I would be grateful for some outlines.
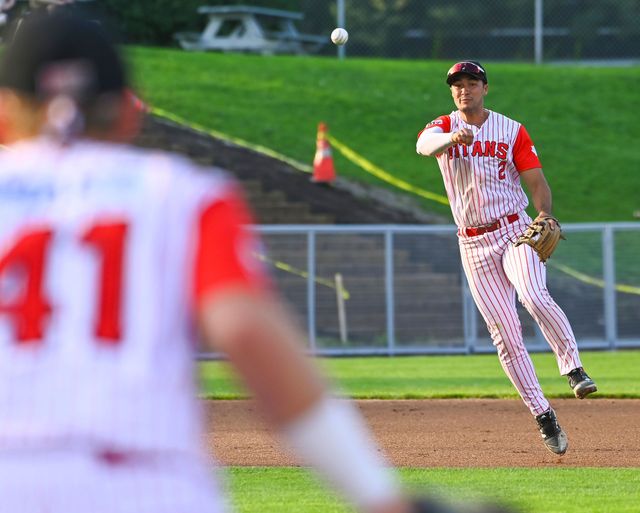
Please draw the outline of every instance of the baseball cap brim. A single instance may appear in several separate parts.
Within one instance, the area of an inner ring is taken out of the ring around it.
[[[462,76],[467,75],[487,83],[487,77],[486,72],[482,66],[475,62],[467,61],[463,61],[455,64],[450,68],[447,74],[447,84],[450,85],[456,80]]]

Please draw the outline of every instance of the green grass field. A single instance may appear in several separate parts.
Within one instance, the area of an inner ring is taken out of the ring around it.
[[[639,513],[640,468],[402,468],[400,472],[404,485],[411,491],[434,491],[440,495],[457,498],[492,498],[515,506],[525,513]],[[517,398],[501,369],[495,355],[471,356],[439,356],[419,357],[322,359],[321,364],[345,395],[361,398],[446,397],[510,397]],[[307,471],[297,468],[233,467],[225,474],[233,502],[241,513],[346,513],[352,511],[324,488]],[[640,397],[640,351],[620,351],[616,352],[581,352],[583,363],[597,380],[600,388],[596,398],[619,397]],[[204,361],[201,365],[204,391],[207,396],[221,398],[242,397],[225,363]],[[543,387],[550,397],[571,397],[565,379],[559,377],[551,353],[532,355]]]
[[[476,497],[491,498],[503,503],[513,505],[525,513],[637,513],[640,509],[638,498],[640,486],[640,468],[617,469],[594,468],[540,469],[481,468],[471,469],[410,469],[401,469],[401,478],[409,490],[431,490],[448,497],[472,499]],[[231,468],[228,477],[229,487],[235,504],[241,513],[346,513],[351,511],[321,486],[307,471],[294,468],[244,468]]]
[[[450,63],[438,62],[377,60],[285,57],[266,58],[257,56],[192,53],[163,49],[133,48],[129,51],[137,71],[136,81],[146,101],[206,127],[268,147],[309,165],[314,155],[317,123],[327,121],[332,134],[371,162],[414,185],[441,194],[445,191],[435,160],[421,158],[415,154],[415,135],[430,119],[454,109],[443,77]],[[632,220],[632,211],[640,209],[636,186],[640,158],[634,136],[637,132],[636,114],[640,109],[640,98],[627,85],[640,77],[640,67],[616,68],[564,67],[521,64],[487,63],[491,88],[485,105],[525,123],[534,140],[554,194],[555,212],[564,222]],[[334,152],[338,174],[379,185],[383,184]],[[424,199],[424,207],[449,216],[448,207]]]
[[[348,358],[320,359],[321,363],[340,391],[345,395],[359,399],[372,398],[397,399],[416,398],[474,398],[517,397],[515,390],[504,374],[495,354],[468,356],[435,356]],[[597,380],[600,390],[595,397],[640,398],[640,351],[596,352],[582,351],[581,355],[584,366]],[[200,365],[203,395],[210,398],[231,399],[245,396],[225,362],[204,362]],[[573,397],[565,378],[559,376],[554,356],[550,353],[540,353],[531,355],[541,384],[548,397]]]

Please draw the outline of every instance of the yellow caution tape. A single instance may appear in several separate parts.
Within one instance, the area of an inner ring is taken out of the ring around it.
[[[570,276],[580,281],[597,287],[604,288],[605,284],[604,280],[598,279],[578,271],[565,265],[549,261],[547,264]],[[619,292],[630,294],[640,295],[640,287],[623,284],[615,284],[614,289]]]
[[[262,254],[257,254],[256,257],[262,261],[268,263],[281,270],[307,279],[309,275],[307,272],[280,261],[273,260]],[[335,282],[324,278],[315,278],[315,283],[325,286],[329,288],[336,289]],[[350,299],[350,294],[346,288],[343,288],[342,293],[343,299],[348,300]]]
[[[408,183],[395,177],[391,174],[377,166],[358,154],[331,135],[326,136],[331,144],[346,158],[367,172],[388,183],[400,189],[404,190],[422,197],[445,205],[449,205],[448,198],[442,195],[425,190]]]
[[[421,189],[395,177],[369,161],[351,149],[328,133],[327,138],[334,147],[349,160],[370,174],[398,188],[444,205],[449,205],[448,200],[445,196]],[[150,112],[158,116],[188,127],[195,130],[258,152],[284,162],[301,171],[308,173],[314,172],[312,166],[306,165],[264,146],[251,143],[247,141],[188,121],[175,114],[157,107],[151,107]]]
[[[173,113],[157,107],[151,107],[150,112],[158,116],[172,121],[197,131],[237,145],[263,154],[286,163],[299,170],[308,173],[312,173],[314,169],[310,166],[296,161],[265,146],[254,144],[242,139],[211,129],[205,127],[196,123],[190,122]]]

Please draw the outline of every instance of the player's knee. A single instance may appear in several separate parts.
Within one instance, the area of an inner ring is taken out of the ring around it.
[[[503,363],[508,364],[514,361],[519,360],[526,351],[523,341],[521,332],[516,330],[505,330],[500,323],[488,323],[487,327],[491,337],[493,346],[496,348],[498,356]]]
[[[529,293],[527,292],[519,296],[519,299],[522,305],[530,312],[534,313],[541,312],[548,308],[550,305],[548,293],[545,291],[541,291],[537,293]]]
[[[512,363],[520,361],[526,353],[526,349],[521,341],[517,339],[508,341],[504,339],[498,341],[494,340],[492,344],[496,347],[498,356],[502,363],[508,365]]]

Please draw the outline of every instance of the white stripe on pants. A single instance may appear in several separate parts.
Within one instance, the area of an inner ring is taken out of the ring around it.
[[[474,300],[486,323],[503,368],[533,415],[538,415],[549,409],[549,404],[542,391],[531,360],[523,341],[522,330],[515,303],[516,296],[535,320],[556,356],[560,374],[565,374],[581,365],[574,335],[566,315],[550,296],[546,286],[546,268],[529,245],[513,246],[512,241],[527,228],[528,216],[521,216],[520,220],[491,232],[475,237],[459,237],[459,243],[463,266]]]

